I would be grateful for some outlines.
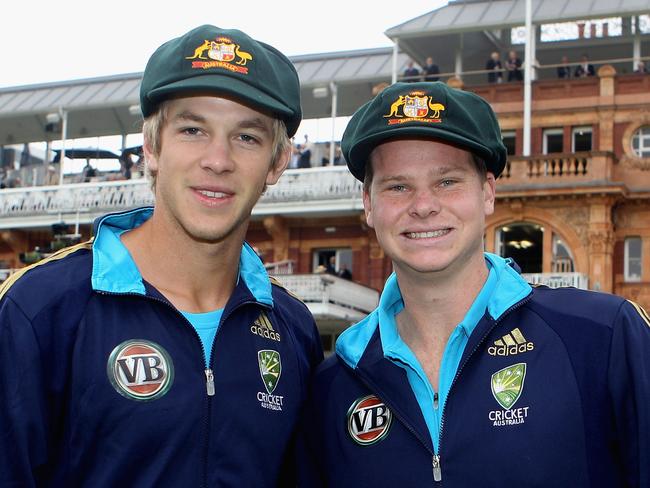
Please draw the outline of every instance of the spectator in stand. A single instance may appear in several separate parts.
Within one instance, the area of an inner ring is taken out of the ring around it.
[[[87,160],[85,165],[82,171],[82,180],[83,182],[87,182],[91,181],[91,178],[97,177],[97,173],[95,168],[91,165],[90,164],[89,160]]]
[[[419,82],[420,71],[414,66],[414,61],[410,60],[403,74],[405,82]]]
[[[345,159],[343,158],[340,146],[336,144],[335,150],[334,165],[337,166],[342,165],[346,165]]]
[[[571,78],[572,74],[571,66],[569,62],[568,56],[564,55],[561,59],[561,66],[557,66],[557,76],[562,79],[566,78],[567,79]]]
[[[348,268],[346,263],[341,263],[339,271],[337,272],[337,276],[344,279],[348,280],[352,280],[352,274],[350,270]]]
[[[311,168],[311,160],[312,150],[311,152],[312,145],[308,139],[308,135],[306,133],[304,136],[304,142],[299,149],[298,168]]]
[[[440,72],[438,65],[434,63],[432,57],[427,57],[425,66],[423,70],[424,77],[424,81],[439,81],[440,77],[438,76]]]
[[[299,144],[298,146],[295,142],[295,138],[291,137],[291,157],[289,165],[289,169],[294,169],[298,168],[298,162],[300,155]]]
[[[595,76],[595,70],[593,65],[589,63],[588,55],[583,54],[581,58],[581,62],[576,68],[574,74],[575,78]]]
[[[635,73],[639,73],[643,74],[644,73],[648,73],[648,70],[646,66],[644,61],[639,61],[636,66]]]
[[[506,70],[508,71],[508,82],[513,81],[523,81],[523,74],[521,69],[522,63],[521,59],[517,55],[516,51],[511,50],[505,63]]]
[[[486,70],[488,70],[488,83],[501,83],[503,80],[502,70],[503,70],[501,61],[500,60],[500,54],[496,51],[491,54],[490,58],[486,64]]]

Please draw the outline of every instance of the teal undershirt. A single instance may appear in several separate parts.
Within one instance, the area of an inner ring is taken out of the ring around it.
[[[404,305],[396,278],[386,283],[390,290],[384,289],[383,295],[388,295],[390,301],[385,309],[380,306],[380,316],[379,320],[383,347],[385,356],[406,371],[407,378],[418,402],[430,434],[435,452],[438,453],[443,408],[468,340],[479,320],[483,317],[498,278],[490,262],[486,260],[489,273],[486,282],[462,321],[455,328],[449,338],[443,353],[439,373],[439,383],[438,402],[434,401],[435,393],[421,365],[412,351],[399,335],[395,318],[403,309]]]
[[[182,311],[181,312],[186,319],[190,322],[198,334],[203,346],[206,367],[209,365],[210,355],[215,336],[218,328],[224,308],[218,310],[202,313],[193,313]]]

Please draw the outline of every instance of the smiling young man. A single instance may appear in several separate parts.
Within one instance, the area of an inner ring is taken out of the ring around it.
[[[296,421],[307,394],[306,381],[323,354],[315,324],[305,305],[271,281],[255,252],[244,240],[251,212],[266,186],[276,183],[289,161],[290,140],[301,120],[298,76],[291,62],[277,50],[238,31],[204,25],[162,45],[149,60],[141,83],[141,106],[144,116],[144,151],[155,197],[155,206],[105,216],[96,222],[94,240],[65,250],[9,279],[0,290],[0,486],[256,486],[291,486],[294,478],[293,445]]]
[[[496,115],[485,101],[472,93],[455,90],[442,83],[396,84],[385,89],[354,113],[341,143],[351,173],[364,183],[363,197],[366,220],[395,267],[382,293],[378,309],[338,337],[335,354],[318,367],[301,429],[301,486],[355,487],[359,486],[532,487],[597,487],[650,486],[650,355],[650,321],[640,306],[615,296],[569,288],[553,290],[542,286],[533,288],[522,279],[514,262],[483,251],[484,220],[495,210],[495,181],[507,163]]]

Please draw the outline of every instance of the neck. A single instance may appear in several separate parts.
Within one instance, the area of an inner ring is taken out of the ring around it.
[[[213,243],[196,241],[179,228],[170,230],[168,225],[161,225],[160,218],[154,209],[154,216],[139,227],[122,235],[122,241],[129,251],[144,279],[155,287],[179,310],[196,313],[212,311],[224,307],[235,287],[244,235],[232,237],[224,241]]]
[[[445,343],[453,330],[463,319],[481,290],[487,279],[488,271],[484,256],[481,252],[475,256],[459,270],[453,272],[423,273],[403,273],[396,269],[398,281],[404,302],[404,310],[398,317],[398,325],[400,333],[404,338],[410,337],[414,340],[425,340],[427,344],[432,341]]]

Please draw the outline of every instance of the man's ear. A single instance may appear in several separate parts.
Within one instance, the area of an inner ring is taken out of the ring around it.
[[[275,161],[273,161],[270,169],[267,175],[266,182],[267,185],[274,185],[279,179],[282,174],[288,166],[290,160],[292,147],[289,145],[283,149],[278,156]]]
[[[158,170],[157,163],[157,157],[154,153],[151,143],[147,137],[144,137],[143,146],[143,152],[148,170],[154,173]]]
[[[486,180],[483,184],[484,202],[484,211],[485,215],[490,215],[494,212],[496,191],[496,182],[494,174],[489,171],[486,176]]]
[[[372,203],[371,201],[370,188],[367,192],[364,187],[363,194],[363,200],[364,210],[366,222],[369,227],[374,228],[373,223]]]

